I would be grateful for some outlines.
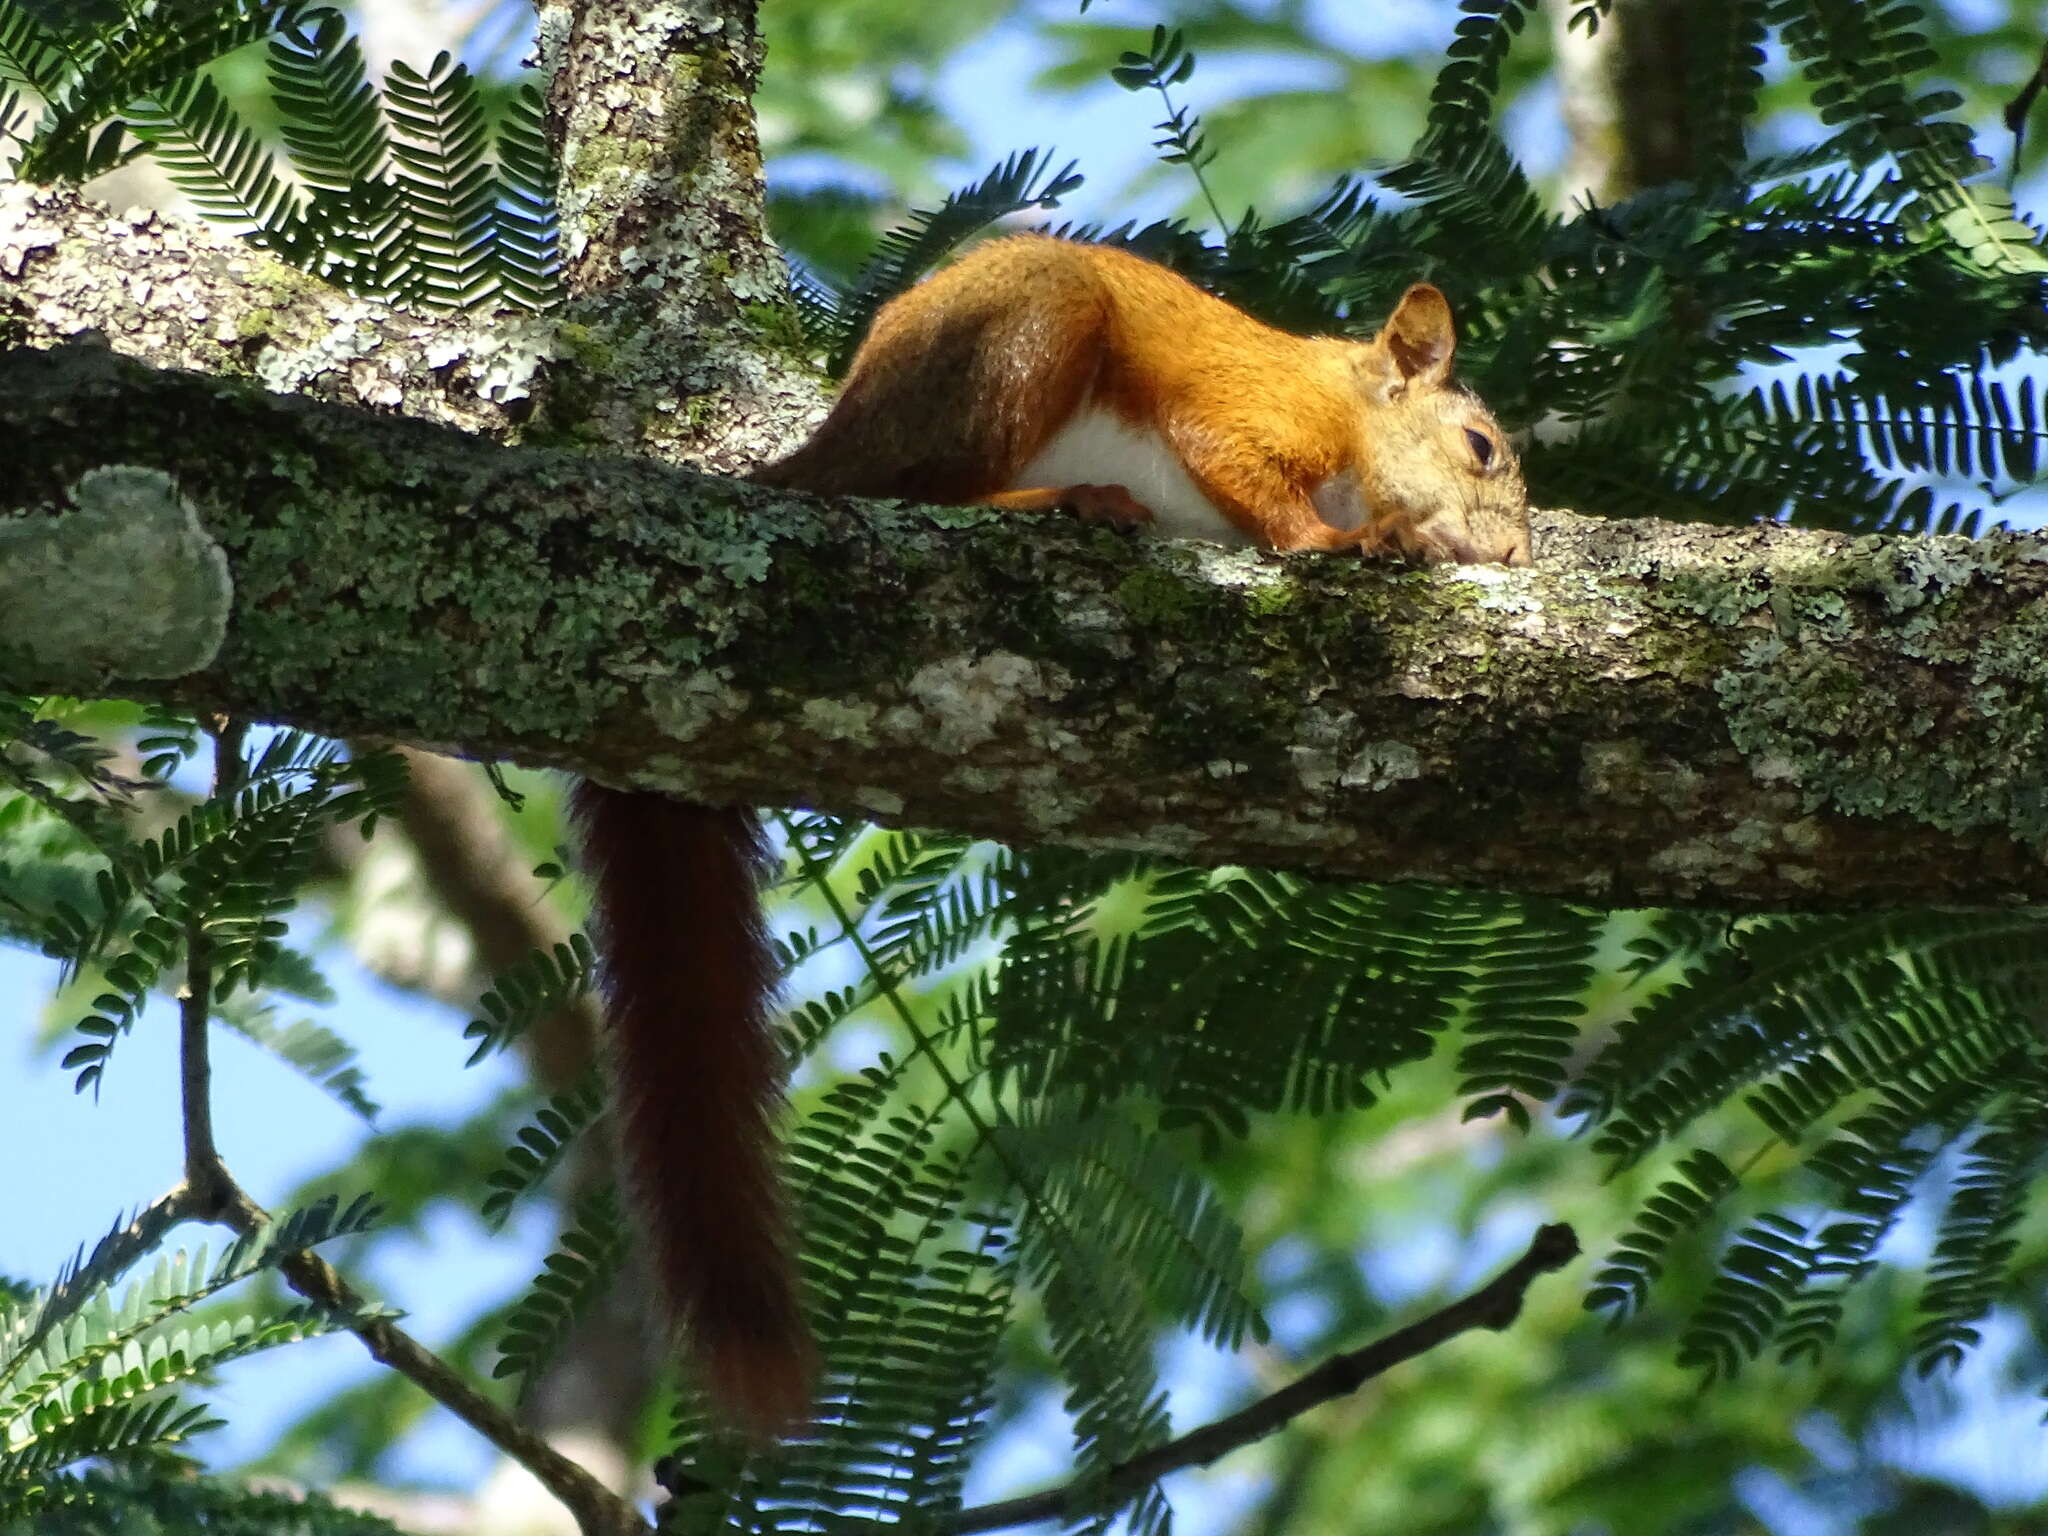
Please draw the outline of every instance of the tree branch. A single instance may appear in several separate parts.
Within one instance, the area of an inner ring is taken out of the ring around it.
[[[648,315],[645,289],[594,296],[546,315],[506,307],[452,315],[411,313],[331,289],[241,240],[201,223],[148,212],[115,214],[72,189],[0,183],[0,342],[42,348],[90,337],[123,356],[326,402],[400,414],[504,442],[546,432],[664,459],[730,468],[759,461],[789,446],[823,410],[820,383],[787,349],[763,346],[759,328],[774,325],[784,293],[728,292],[721,310],[706,296],[725,280],[724,268],[701,261],[692,278],[696,309]]]
[[[733,472],[787,449],[822,409],[821,390],[796,338],[785,270],[763,224],[763,177],[752,99],[762,60],[753,0],[701,0],[655,8],[625,0],[541,0],[538,29],[542,70],[548,77],[547,124],[559,167],[566,326],[573,326],[580,350],[603,359],[604,399],[590,403],[577,427],[585,440],[674,462]]]
[[[630,1503],[610,1491],[592,1475],[476,1390],[466,1378],[386,1318],[363,1316],[369,1305],[325,1260],[309,1250],[284,1257],[279,1268],[293,1290],[339,1315],[375,1359],[401,1374],[532,1475],[572,1513],[583,1536],[635,1536],[649,1529]],[[243,1234],[260,1229],[268,1216],[238,1188],[235,1201],[224,1221]]]
[[[211,1096],[210,1033],[214,995],[213,950],[204,898],[195,890],[191,915],[185,926],[185,979],[179,993],[181,1117],[184,1152],[184,1191],[194,1211],[209,1219],[220,1219],[233,1184],[219,1153],[213,1127]],[[230,797],[241,784],[243,768],[241,756],[247,725],[232,719],[218,723],[214,731],[214,798]]]
[[[434,316],[404,313],[325,286],[244,241],[203,223],[142,211],[117,215],[73,189],[0,183],[0,339],[42,348],[87,335],[138,361],[248,381],[273,391],[403,414],[498,438],[509,437],[534,410],[533,390],[556,346],[554,319],[512,309]]]
[[[1054,519],[813,499],[652,464],[502,447],[443,430],[148,371],[81,346],[0,358],[0,436],[14,452],[13,519],[0,519],[0,671],[17,689],[115,694],[551,766],[717,801],[796,804],[1005,838],[1561,895],[1601,904],[1697,903],[1736,908],[2000,903],[2048,898],[2048,545],[2033,537],[1865,539],[1784,529],[1544,520],[1541,568],[1416,571],[1120,536]],[[132,596],[138,560],[159,571],[147,605]]]
[[[1526,1290],[1538,1275],[1560,1269],[1581,1252],[1569,1225],[1553,1224],[1538,1229],[1524,1255],[1484,1287],[1367,1346],[1332,1358],[1296,1381],[1245,1408],[1120,1465],[1105,1475],[1042,1493],[966,1510],[942,1527],[957,1536],[1065,1517],[1080,1503],[1084,1508],[1111,1507],[1174,1472],[1208,1463],[1279,1430],[1310,1409],[1358,1390],[1363,1384],[1471,1329],[1505,1330],[1516,1319]]]
[[[282,1257],[279,1267],[290,1287],[330,1312],[363,1342],[373,1357],[400,1373],[528,1471],[570,1510],[584,1536],[623,1536],[648,1529],[631,1506],[475,1389],[462,1375],[370,1307],[327,1262],[308,1250]],[[202,904],[187,929],[186,980],[180,996],[180,1072],[185,1174],[181,1184],[132,1223],[136,1241],[154,1245],[179,1220],[196,1219],[219,1223],[244,1236],[254,1236],[269,1224],[269,1215],[241,1188],[222,1158],[213,1135],[209,1038],[213,991],[210,942],[204,926]],[[216,733],[215,796],[231,794],[240,780],[243,724],[232,720]]]

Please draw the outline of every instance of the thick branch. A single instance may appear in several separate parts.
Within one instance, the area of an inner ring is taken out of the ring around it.
[[[684,0],[653,7],[630,0],[542,0],[538,33],[548,86],[547,121],[559,162],[567,320],[602,361],[610,402],[588,410],[579,426],[586,440],[671,461],[731,472],[787,449],[821,404],[814,376],[798,345],[784,266],[764,227],[762,169],[752,99],[763,56],[752,0]]]
[[[1556,7],[1550,11],[1563,118],[1571,140],[1562,180],[1565,206],[1586,200],[1609,206],[1649,187],[1697,175],[1702,158],[1721,146],[1698,143],[1694,112],[1699,64],[1693,57],[1695,34],[1703,28],[1691,0],[1617,0],[1596,27],[1573,23],[1580,7]],[[1716,31],[1735,23],[1720,20],[1706,25]]]
[[[722,263],[702,259],[690,271],[696,330],[681,329],[677,302],[638,288],[592,297],[548,316],[509,308],[454,315],[408,313],[326,287],[250,244],[199,222],[146,212],[115,214],[73,190],[0,183],[0,344],[46,347],[88,336],[139,362],[240,380],[268,390],[412,417],[507,441],[538,436],[605,442],[670,461],[731,467],[760,460],[789,445],[823,409],[817,379],[787,349],[762,342],[782,325],[784,294],[747,268],[745,288]],[[673,257],[658,276],[679,289],[682,257]],[[749,184],[734,194],[746,210],[759,190]],[[703,232],[712,214],[700,205],[693,228]]]
[[[650,464],[499,447],[440,429],[145,372],[86,346],[0,358],[0,432],[21,467],[6,484],[28,515],[0,521],[0,666],[24,690],[116,693],[563,767],[708,798],[803,804],[1008,838],[1552,893],[1608,904],[1826,905],[2007,902],[2048,898],[2048,547],[2037,539],[1857,539],[1824,533],[1548,520],[1539,570],[1404,571],[1318,557],[1276,558],[995,514],[813,500]],[[158,562],[151,599],[142,603],[132,577],[140,559]]]
[[[506,436],[531,413],[536,382],[556,347],[554,321],[521,310],[424,317],[365,302],[315,281],[248,243],[204,223],[143,211],[117,215],[72,189],[0,184],[0,341],[46,347],[88,333],[119,353],[152,364],[248,380],[268,390],[393,411],[483,434]]]

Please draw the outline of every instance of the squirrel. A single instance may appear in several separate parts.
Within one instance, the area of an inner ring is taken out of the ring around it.
[[[1518,460],[1483,403],[1450,381],[1455,341],[1451,308],[1439,289],[1417,282],[1370,341],[1295,336],[1269,327],[1165,268],[1115,248],[1022,234],[986,243],[880,309],[827,416],[804,445],[749,477],[761,484],[819,493],[1067,512],[1109,524],[1278,551],[1327,550],[1435,561],[1529,563],[1531,539]],[[757,1440],[799,1427],[809,1414],[816,1356],[802,1312],[774,1143],[785,1066],[770,1014],[776,971],[757,896],[765,854],[754,812],[581,782],[573,793],[600,942],[619,1146],[652,1246],[657,1288],[690,1347],[709,1404],[735,1428]]]

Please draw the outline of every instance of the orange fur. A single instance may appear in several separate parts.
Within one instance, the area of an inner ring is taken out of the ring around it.
[[[1082,409],[1096,407],[1164,444],[1219,516],[1252,543],[1274,549],[1358,549],[1520,564],[1528,560],[1526,497],[1514,457],[1482,403],[1448,381],[1455,345],[1450,308],[1436,288],[1417,283],[1370,342],[1296,336],[1267,326],[1173,273],[1122,250],[1021,235],[985,245],[881,309],[826,420],[799,450],[755,474],[763,482],[816,491],[1017,506],[1060,500],[1069,487],[1018,486],[1015,478]],[[1346,528],[1327,521],[1316,500],[1355,483],[1362,520]],[[1121,483],[1106,462],[1096,486]]]

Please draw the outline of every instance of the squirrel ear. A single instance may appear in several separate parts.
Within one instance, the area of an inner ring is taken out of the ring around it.
[[[1426,282],[1409,286],[1376,339],[1384,344],[1402,382],[1432,389],[1443,385],[1450,374],[1456,343],[1451,308],[1441,291]]]

